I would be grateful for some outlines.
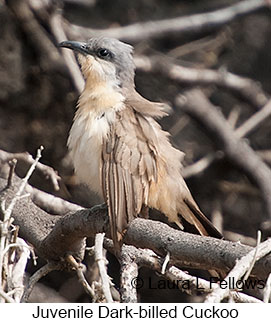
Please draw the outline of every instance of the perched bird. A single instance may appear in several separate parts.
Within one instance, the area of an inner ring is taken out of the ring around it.
[[[123,236],[130,222],[142,212],[143,208],[147,207],[156,209],[165,214],[170,222],[174,222],[183,230],[182,219],[191,225],[201,235],[221,238],[221,234],[203,214],[194,200],[181,174],[181,170],[184,153],[174,148],[169,141],[169,133],[163,131],[156,120],[166,115],[168,108],[166,104],[149,101],[141,96],[135,89],[134,77],[135,73],[135,67],[133,59],[133,47],[116,39],[103,38],[93,38],[86,42],[66,41],[60,43],[60,47],[65,47],[76,51],[83,75],[85,79],[85,87],[79,98],[77,109],[68,139],[68,145],[74,165],[75,173],[82,182],[88,185],[90,189],[103,197],[108,206],[112,239],[117,250],[120,250]]]

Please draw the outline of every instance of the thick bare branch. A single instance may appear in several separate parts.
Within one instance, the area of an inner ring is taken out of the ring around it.
[[[25,201],[25,199],[20,199],[16,204],[13,211],[14,223],[20,226],[20,232],[21,236],[33,245],[39,255],[48,260],[58,260],[69,252],[76,258],[82,259],[84,253],[85,243],[85,237],[89,236],[93,237],[97,232],[105,232],[107,237],[110,237],[109,223],[106,206],[97,206],[90,209],[85,209],[63,216],[52,216],[40,209],[30,201]],[[134,245],[141,248],[147,248],[151,249],[159,255],[165,256],[168,251],[171,256],[171,261],[175,264],[186,267],[206,269],[218,269],[226,271],[233,267],[237,259],[248,253],[252,248],[242,244],[189,234],[172,228],[165,224],[155,221],[147,220],[138,218],[131,223],[124,240],[125,243]],[[252,274],[261,277],[267,277],[271,270],[271,256],[267,256],[255,264]],[[1,197],[7,200],[11,199],[17,187],[6,189],[6,180],[0,179],[0,187]]]
[[[63,215],[68,213],[69,212],[73,211],[74,212],[80,209],[82,209],[82,207],[76,204],[72,203],[48,193],[42,191],[31,186],[32,185],[27,185],[26,188],[26,192],[29,193],[34,203],[41,208],[47,212],[51,214]]]
[[[133,246],[124,245],[122,248],[122,253],[126,255],[131,260],[139,267],[146,267],[150,269],[159,273],[164,278],[169,280],[175,284],[180,290],[189,294],[197,293],[200,291],[206,293],[212,292],[213,288],[219,286],[215,283],[212,284],[212,288],[210,288],[210,282],[203,279],[191,275],[170,264],[164,274],[162,272],[162,268],[164,259],[158,256],[152,250],[146,249],[137,248]],[[240,292],[231,291],[230,294],[235,302],[248,303],[262,303],[261,301],[255,298]],[[104,245],[109,251],[114,252],[113,241],[105,238]],[[131,281],[126,282],[131,285],[130,286],[135,288],[141,286],[136,286],[137,276],[137,271],[135,276],[130,277]],[[189,289],[185,282],[189,282]]]

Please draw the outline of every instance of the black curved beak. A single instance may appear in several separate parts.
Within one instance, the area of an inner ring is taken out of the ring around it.
[[[67,48],[81,53],[87,55],[85,54],[89,54],[89,52],[86,43],[82,42],[74,41],[64,41],[58,44],[60,45],[57,46]]]

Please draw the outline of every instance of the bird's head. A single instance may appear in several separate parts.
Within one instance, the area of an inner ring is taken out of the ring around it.
[[[78,60],[80,64],[83,75],[86,80],[90,79],[94,82],[109,82],[120,87],[134,86],[134,72],[135,68],[133,60],[133,47],[116,39],[101,37],[99,38],[92,38],[86,42],[70,41],[64,41],[59,44],[59,46],[74,50],[78,55]]]

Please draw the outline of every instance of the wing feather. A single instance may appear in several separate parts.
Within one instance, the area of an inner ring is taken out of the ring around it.
[[[122,236],[128,225],[141,211],[143,204],[147,204],[150,182],[156,180],[157,175],[156,152],[152,147],[152,143],[148,137],[153,130],[147,128],[148,122],[140,120],[145,117],[141,115],[130,106],[125,109],[116,113],[116,120],[111,126],[109,135],[104,139],[102,153],[102,166],[101,171],[103,191],[104,197],[108,205],[108,211],[111,229],[111,234],[115,247],[120,251]],[[143,124],[144,130],[142,129]]]

